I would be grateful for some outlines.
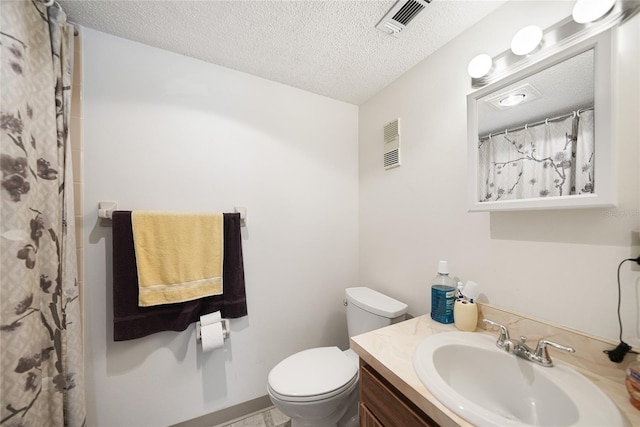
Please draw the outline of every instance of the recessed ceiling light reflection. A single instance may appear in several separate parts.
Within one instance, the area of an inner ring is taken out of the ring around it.
[[[507,107],[509,107],[517,105],[524,101],[526,97],[526,95],[522,93],[517,93],[519,94],[511,94],[504,98],[499,101],[500,105]]]

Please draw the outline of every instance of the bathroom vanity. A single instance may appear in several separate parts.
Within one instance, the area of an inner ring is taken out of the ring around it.
[[[359,410],[361,426],[366,427],[400,426],[409,427],[438,426],[435,422],[371,366],[361,361],[360,366],[360,403]]]
[[[417,376],[412,365],[413,351],[422,339],[431,334],[457,330],[454,326],[441,324],[431,320],[428,316],[422,316],[351,338],[351,348],[360,358],[360,427],[406,427],[429,426],[460,426],[471,427],[471,425],[444,406],[426,389]]]
[[[421,382],[413,366],[413,354],[418,345],[429,335],[456,331],[455,326],[437,323],[425,315],[351,338],[351,348],[360,358],[360,425],[364,427],[465,426],[473,425],[457,415],[436,398]],[[613,348],[615,344],[590,337],[553,325],[522,317],[514,313],[482,304],[480,317],[493,319],[508,326],[516,336],[525,335],[531,338],[548,337],[576,348],[576,354],[551,353],[552,358],[570,365],[596,385],[609,396],[629,425],[640,425],[640,412],[630,404],[624,385],[624,367],[634,358],[631,354],[622,364],[615,364],[609,361],[601,350]],[[497,336],[496,332],[479,329],[475,333]]]

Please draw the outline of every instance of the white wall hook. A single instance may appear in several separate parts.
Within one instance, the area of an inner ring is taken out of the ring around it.
[[[98,217],[102,219],[112,219],[112,215],[115,210],[117,210],[117,202],[113,201],[100,201],[98,208]]]

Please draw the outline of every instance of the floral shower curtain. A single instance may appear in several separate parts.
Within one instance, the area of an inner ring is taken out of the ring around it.
[[[68,129],[69,125],[71,78],[73,58],[73,30],[59,6],[47,7],[39,0],[3,0],[0,4],[0,59],[1,63],[0,88],[0,167],[2,174],[0,197],[0,426],[81,426],[85,424],[84,390],[80,306],[77,271],[73,201],[73,183]]]
[[[594,162],[593,109],[557,121],[549,122],[512,132],[507,132],[480,139],[479,144],[479,193],[481,202],[570,195],[592,193],[594,189]]]

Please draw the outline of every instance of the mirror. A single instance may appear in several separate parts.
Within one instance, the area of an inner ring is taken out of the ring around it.
[[[612,37],[611,30],[565,48],[467,96],[468,116],[469,211],[518,210],[615,206],[615,151],[612,121],[613,112]]]

